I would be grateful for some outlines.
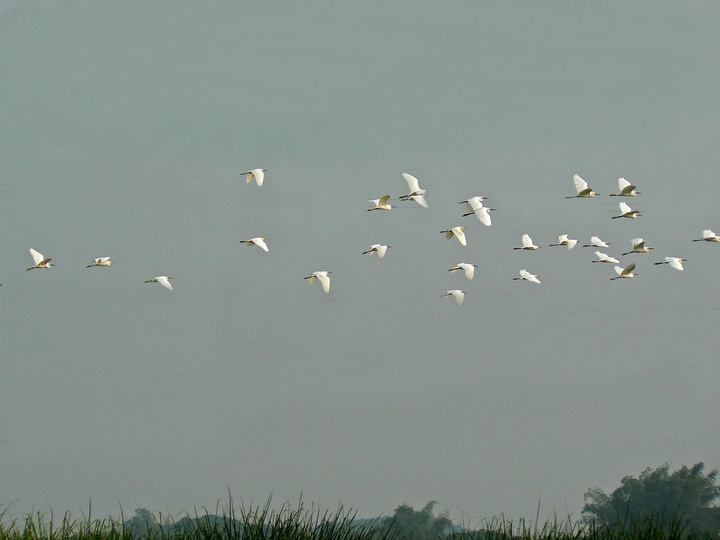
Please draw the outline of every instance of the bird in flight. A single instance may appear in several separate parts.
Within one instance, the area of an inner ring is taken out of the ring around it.
[[[255,168],[257,169],[252,169],[248,171],[241,173],[241,175],[247,175],[246,183],[251,183],[253,179],[256,181],[257,186],[262,186],[264,181],[264,174],[268,170],[261,168]]]
[[[25,271],[37,268],[39,269],[43,268],[45,269],[55,265],[49,262],[53,259],[49,258],[45,258],[43,255],[32,248],[30,248],[29,251],[32,257],[35,265],[28,268]]]

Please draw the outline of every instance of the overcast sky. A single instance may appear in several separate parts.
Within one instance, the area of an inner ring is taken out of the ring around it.
[[[377,2],[119,2],[6,0],[0,7],[0,500],[16,514],[42,507],[77,513],[91,502],[95,516],[142,508],[173,513],[228,500],[257,503],[305,500],[333,509],[340,502],[365,517],[387,514],[404,502],[419,508],[433,498],[456,519],[478,520],[501,513],[513,518],[579,514],[587,488],[615,489],[623,476],[665,463],[720,467],[718,243],[694,242],[707,227],[720,231],[720,101],[720,5],[715,1]],[[611,281],[613,265],[593,263],[592,234],[612,242],[611,256],[630,250],[630,239],[643,236],[654,251],[621,258],[637,264],[637,278]],[[463,214],[462,199],[483,194],[496,210],[490,228]],[[617,177],[635,182],[642,194],[626,201],[643,217],[618,220]],[[403,171],[416,175],[427,192],[428,209],[396,199],[407,191]],[[577,172],[601,195],[592,199],[568,199]],[[31,247],[52,258],[57,268],[28,271]],[[330,294],[302,278],[316,270],[332,270]],[[388,193],[397,209],[367,213],[368,200]],[[267,168],[264,186],[247,185],[240,173],[255,167]],[[478,264],[474,280],[446,271],[459,261]],[[466,224],[467,248],[438,231]],[[573,251],[547,245],[565,232],[581,241]],[[687,257],[684,272],[653,264],[667,256]],[[383,260],[360,253],[378,241],[392,246]],[[268,238],[269,253],[238,243],[255,235]],[[523,267],[541,276],[542,285],[512,280]],[[536,252],[515,251],[524,232],[543,248]],[[142,282],[156,275],[170,275],[175,291]],[[440,295],[455,287],[467,291],[463,307]],[[101,255],[116,261],[111,268],[84,268]]]

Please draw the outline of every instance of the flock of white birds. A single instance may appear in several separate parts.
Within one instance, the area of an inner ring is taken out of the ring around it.
[[[594,253],[598,257],[590,262],[608,263],[613,264],[616,275],[610,280],[633,278],[635,274],[636,263],[631,263],[621,267],[619,259],[599,250],[609,248],[611,243],[604,241],[597,236],[592,236],[589,243],[582,246],[599,248]],[[489,198],[481,194],[459,202],[466,205],[467,212],[463,213],[462,217],[475,216],[487,228],[493,224],[489,213],[495,208],[486,207],[483,203]],[[402,175],[408,186],[409,193],[397,197],[402,201],[413,201],[425,208],[429,208],[425,195],[427,191],[421,188],[419,179],[403,171]],[[592,189],[584,179],[576,173],[573,178],[576,194],[565,198],[592,198],[599,194]],[[325,293],[330,293],[330,270],[314,271],[305,277],[310,283],[319,282]],[[620,176],[618,180],[618,193],[611,193],[610,196],[633,197],[640,194],[635,185]],[[459,225],[440,231],[448,239],[456,238],[462,246],[467,246],[466,225]],[[41,269],[48,269],[54,266],[51,262],[52,258],[46,257],[31,247],[29,251],[35,264],[26,270]],[[249,184],[254,180],[258,187],[263,186],[266,169],[257,168],[241,173]],[[453,273],[462,270],[469,281],[473,279],[477,264],[462,262],[455,265],[448,270]],[[368,211],[382,210],[389,211],[394,208],[389,202],[391,198],[390,194],[368,201],[374,205]],[[626,202],[619,202],[620,215],[612,216],[612,219],[624,218],[635,219],[641,216],[640,212],[631,208]],[[621,256],[637,253],[647,253],[654,248],[646,246],[644,238],[631,239],[632,249]],[[535,244],[529,234],[525,233],[520,240],[522,245],[512,248],[516,250],[536,251],[542,247]],[[654,265],[666,264],[679,271],[684,270],[683,264],[687,259],[681,257],[669,256]],[[548,246],[563,246],[571,251],[577,244],[579,240],[569,238],[568,233],[557,236],[557,242]],[[256,246],[268,253],[267,238],[261,236],[239,241],[249,246]],[[383,259],[391,246],[377,243],[361,254],[377,254],[378,259]],[[520,269],[519,276],[512,279],[540,284],[540,276],[532,273],[525,269]],[[441,297],[453,297],[458,305],[463,305],[466,292],[460,289],[452,289],[445,292]],[[157,283],[172,291],[171,277],[164,275],[149,278],[145,283]],[[720,238],[711,229],[705,229],[700,237],[692,241],[720,242]],[[109,267],[114,263],[109,256],[94,258],[87,267]]]

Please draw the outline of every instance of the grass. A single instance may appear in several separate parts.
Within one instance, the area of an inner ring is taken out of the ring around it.
[[[215,514],[203,509],[202,513],[186,514],[180,518],[147,514],[140,520],[137,513],[131,520],[91,519],[89,514],[81,520],[74,519],[67,512],[58,520],[51,511],[27,514],[22,520],[7,521],[5,512],[0,511],[0,540],[287,540],[398,540],[402,539],[423,540],[428,538],[419,531],[407,532],[399,531],[390,518],[358,521],[354,512],[346,510],[341,506],[333,512],[313,507],[305,508],[301,502],[296,509],[286,503],[278,510],[271,509],[270,500],[263,506],[233,508],[231,499],[229,506],[216,508]],[[457,540],[718,540],[716,535],[694,532],[681,519],[664,522],[650,515],[648,519],[628,525],[622,524],[610,527],[567,520],[550,520],[540,527],[537,521],[511,521],[501,517],[485,520],[477,531],[458,527],[444,538]]]

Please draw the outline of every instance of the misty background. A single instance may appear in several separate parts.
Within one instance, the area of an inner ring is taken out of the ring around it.
[[[430,501],[473,520],[502,513],[509,517],[579,514],[584,492],[593,485],[609,491],[623,476],[666,462],[719,467],[717,245],[690,241],[718,224],[720,4],[708,1],[386,2],[114,2],[9,0],[0,5],[0,460],[0,500],[16,514],[42,507],[72,511],[92,505],[94,516],[142,507],[172,513],[233,498],[247,502],[306,500],[333,508],[340,502],[366,516],[388,514],[403,501],[418,508]],[[638,264],[636,279],[611,281],[612,265],[590,264],[594,249],[546,247],[563,232],[587,244],[593,234],[612,242],[611,256],[630,250],[630,238],[643,237],[654,251],[622,258]],[[639,220],[614,220],[618,176],[637,184],[641,195],[625,201],[644,214]],[[457,202],[481,194],[489,196],[494,226],[486,229]],[[428,192],[429,209],[396,200],[407,188],[400,173],[413,173]],[[576,172],[602,195],[592,199],[570,199]],[[57,268],[28,271],[30,246],[53,260]],[[302,277],[325,269],[333,271],[330,295]],[[460,261],[479,264],[473,282],[446,270]],[[368,201],[388,193],[398,209],[367,213]],[[264,186],[247,185],[240,173],[255,167],[267,168]],[[688,258],[684,272],[650,264],[670,255]],[[377,241],[393,246],[382,261],[360,253]],[[467,248],[438,231],[466,224]],[[544,247],[537,252],[513,251],[524,232]],[[512,281],[522,267],[541,275],[542,285]],[[268,238],[269,253],[237,243],[256,235]],[[173,276],[174,292],[143,281],[162,274]],[[456,287],[468,293],[461,308],[440,294]],[[113,267],[85,269],[93,257],[112,256]]]

